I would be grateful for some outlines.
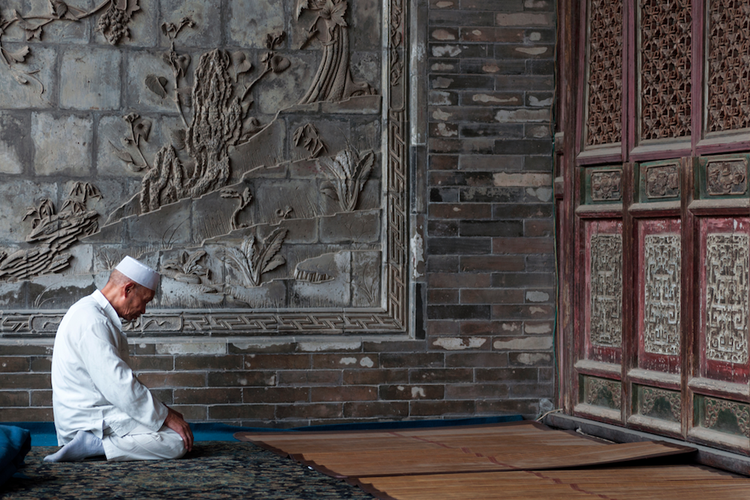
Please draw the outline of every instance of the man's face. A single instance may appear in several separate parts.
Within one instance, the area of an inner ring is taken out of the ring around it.
[[[145,313],[146,305],[154,298],[155,292],[145,287],[133,283],[132,288],[128,285],[126,288],[126,297],[123,305],[123,309],[120,313],[121,317],[128,321],[133,321]]]

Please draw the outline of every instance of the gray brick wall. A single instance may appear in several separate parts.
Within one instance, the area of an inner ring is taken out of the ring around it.
[[[191,420],[213,420],[254,425],[286,426],[379,419],[440,418],[512,413],[533,417],[553,406],[554,370],[552,353],[555,291],[553,228],[551,107],[554,89],[555,4],[551,0],[431,0],[425,5],[417,1],[412,12],[420,30],[426,25],[425,59],[414,68],[419,101],[413,106],[412,121],[425,137],[415,137],[413,188],[416,200],[415,229],[424,242],[425,264],[418,267],[415,340],[384,338],[239,343],[211,341],[201,344],[152,341],[132,344],[133,363],[142,381]],[[50,381],[50,345],[0,345],[0,421],[52,420]],[[54,135],[58,117],[32,114],[33,128]],[[78,106],[78,91],[63,84],[59,97],[73,107]],[[75,129],[86,143],[93,124],[82,121]],[[86,175],[88,166],[71,161],[72,175]],[[73,50],[62,58],[76,58]]]

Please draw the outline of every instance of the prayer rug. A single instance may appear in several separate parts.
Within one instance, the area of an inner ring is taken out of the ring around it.
[[[24,477],[13,477],[0,487],[0,496],[4,499],[91,499],[114,498],[137,499],[226,499],[230,498],[282,500],[303,499],[367,499],[372,497],[358,488],[317,472],[304,465],[286,459],[248,443],[238,442],[201,442],[195,444],[193,451],[180,460],[162,461],[108,462],[104,460],[88,460],[83,462],[50,464],[42,461],[43,457],[56,451],[58,447],[33,447],[26,457],[26,465],[19,471]]]

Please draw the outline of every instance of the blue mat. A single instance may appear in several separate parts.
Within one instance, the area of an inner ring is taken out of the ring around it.
[[[518,421],[523,420],[522,415],[502,415],[504,416],[481,417],[468,418],[402,421],[369,422],[340,424],[334,424],[298,427],[287,429],[235,426],[218,423],[199,422],[190,424],[193,431],[196,442],[209,441],[236,441],[233,435],[237,432],[277,432],[281,431],[298,432],[331,431],[362,430],[422,428],[437,427],[445,427],[467,425],[474,425]],[[31,446],[58,446],[57,439],[53,422],[10,422],[6,424],[29,430],[31,434]]]
[[[25,429],[14,426],[0,425],[0,486],[17,472],[24,462],[24,458],[31,448],[29,432]]]

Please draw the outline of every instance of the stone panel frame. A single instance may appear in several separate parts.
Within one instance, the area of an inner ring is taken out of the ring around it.
[[[406,335],[413,333],[413,321],[409,314],[410,302],[414,300],[414,285],[410,274],[409,247],[410,200],[409,191],[410,166],[409,155],[411,145],[408,114],[410,95],[408,75],[409,62],[409,3],[404,0],[383,0],[381,64],[383,105],[381,114],[382,132],[382,169],[381,206],[382,214],[380,307],[311,308],[303,310],[249,310],[245,308],[175,310],[151,309],[136,323],[125,326],[131,337],[209,337],[301,335],[393,334]],[[0,312],[0,338],[48,338],[53,336],[66,310],[4,310]]]

